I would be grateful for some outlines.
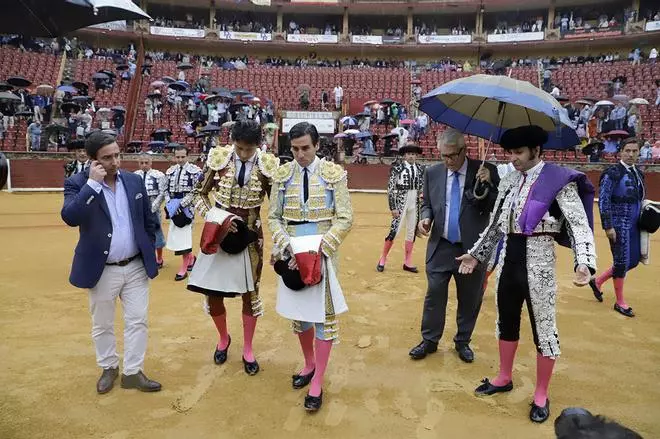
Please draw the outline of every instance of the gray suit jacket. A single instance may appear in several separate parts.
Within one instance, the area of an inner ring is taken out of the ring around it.
[[[455,258],[459,255],[460,249],[442,237],[443,233],[445,220],[447,169],[445,165],[441,163],[427,168],[424,176],[423,197],[423,203],[421,209],[421,219],[431,219],[432,223],[430,238],[427,247],[426,261],[427,271],[452,271],[458,267]],[[489,163],[484,164],[490,171],[493,184],[487,197],[482,200],[477,200],[473,194],[476,175],[481,164],[479,161],[466,158],[468,162],[464,191],[462,199],[459,220],[459,224],[462,242],[462,253],[466,253],[478,239],[479,235],[486,227],[497,196],[497,188],[499,184],[499,177],[496,167]]]

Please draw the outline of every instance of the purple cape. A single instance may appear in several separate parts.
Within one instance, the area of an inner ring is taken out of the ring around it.
[[[586,213],[590,228],[593,230],[593,205],[595,194],[595,189],[584,173],[568,168],[549,163],[545,163],[537,179],[530,190],[527,200],[519,219],[519,225],[524,235],[531,235],[545,214],[549,210],[557,195],[566,185],[572,182],[577,182],[578,192]],[[571,243],[565,225],[561,232],[555,239],[558,244],[571,248]]]

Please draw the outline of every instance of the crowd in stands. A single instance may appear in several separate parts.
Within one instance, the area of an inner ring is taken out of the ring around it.
[[[188,13],[185,18],[185,20],[177,20],[161,17],[153,17],[153,25],[155,26],[175,28],[202,29],[205,27],[205,22],[203,19],[195,20],[192,14]]]
[[[233,17],[229,19],[221,18],[219,21],[216,16],[216,26],[218,30],[223,31],[230,31],[228,32],[236,31],[249,32],[270,33],[274,32],[274,26],[272,22],[266,22],[246,16],[247,17]]]
[[[312,24],[307,25],[298,23],[292,19],[288,25],[287,31],[291,34],[303,34],[310,33],[309,30],[312,29],[318,29]],[[317,27],[321,34],[326,35],[336,35],[339,33],[338,26],[330,23],[326,23],[322,26]]]
[[[540,17],[531,17],[523,21],[514,24],[509,20],[504,20],[498,21],[492,33],[497,34],[519,33],[528,32],[536,32],[544,30],[544,18],[539,16]]]

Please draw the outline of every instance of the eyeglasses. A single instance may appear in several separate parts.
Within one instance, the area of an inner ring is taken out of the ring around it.
[[[441,152],[440,157],[444,160],[452,160],[452,161],[458,158],[465,148],[460,148],[457,152],[449,154],[442,154]]]

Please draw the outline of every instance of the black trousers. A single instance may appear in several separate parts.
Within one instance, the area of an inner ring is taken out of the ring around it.
[[[540,353],[538,336],[536,328],[536,321],[532,307],[529,290],[527,264],[527,237],[520,235],[508,235],[506,245],[506,253],[500,277],[497,292],[498,324],[499,339],[506,341],[518,341],[520,337],[521,314],[523,302],[526,302],[533,334],[534,342]]]

